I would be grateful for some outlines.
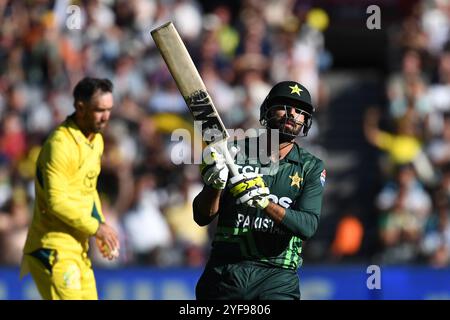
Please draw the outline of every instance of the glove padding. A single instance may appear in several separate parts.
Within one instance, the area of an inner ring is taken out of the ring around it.
[[[212,146],[211,147],[207,146],[203,153],[203,160],[200,168],[202,179],[205,184],[210,186],[215,189],[219,190],[224,189],[227,183],[229,173],[229,169],[226,165],[225,157],[219,150]],[[230,153],[232,157],[238,152],[238,148],[234,147],[230,147]]]
[[[251,207],[256,207],[262,209],[266,208],[268,206],[269,202],[268,196],[270,192],[269,188],[266,186],[261,174],[251,172],[249,173],[244,173],[231,178],[230,181],[230,192],[236,199],[236,204],[244,204]]]

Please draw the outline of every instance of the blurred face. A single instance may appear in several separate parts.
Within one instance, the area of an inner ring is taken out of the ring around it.
[[[409,167],[406,167],[402,169],[401,170],[398,174],[398,181],[400,186],[406,187],[410,185],[410,183],[414,181],[415,179],[415,170]]]
[[[109,120],[111,111],[113,106],[113,97],[112,93],[108,92],[103,92],[99,91],[93,95],[91,100],[87,103],[82,103],[82,105],[79,109],[81,116],[82,124],[83,128],[86,133],[98,133],[102,132],[105,128]]]
[[[440,63],[439,68],[441,73],[446,73],[446,74],[450,73],[450,53],[445,53],[447,54],[443,54],[440,60]]]
[[[405,73],[410,74],[414,74],[420,72],[421,64],[420,58],[418,54],[414,52],[410,52],[406,53],[403,59],[403,69]]]
[[[444,120],[443,134],[442,134],[444,139],[447,141],[450,141],[450,118],[448,118]]]

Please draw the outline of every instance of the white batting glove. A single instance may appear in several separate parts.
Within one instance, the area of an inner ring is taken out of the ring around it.
[[[210,186],[215,189],[219,190],[224,189],[227,183],[229,172],[225,159],[224,155],[217,149],[212,146],[206,148],[203,153],[203,160],[200,168],[202,179],[205,184]],[[232,157],[238,152],[238,148],[234,147],[230,147],[230,153]]]
[[[270,192],[263,179],[261,174],[257,174],[253,172],[248,173],[244,173],[231,178],[230,181],[230,192],[236,199],[236,204],[244,204],[251,207],[256,207],[261,209],[265,209],[269,204],[269,200],[268,196]]]
[[[256,196],[247,202],[247,205],[251,207],[255,207],[260,209],[263,210],[269,205],[270,201],[268,197],[268,194],[270,194],[270,190],[269,193],[257,196]]]

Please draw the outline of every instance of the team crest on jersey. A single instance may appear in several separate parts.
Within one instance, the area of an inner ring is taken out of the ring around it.
[[[300,184],[303,179],[302,177],[298,176],[298,172],[295,172],[295,175],[289,176],[289,177],[291,180],[291,186],[297,186],[295,187],[300,188]]]
[[[88,188],[91,189],[95,187],[95,179],[97,176],[97,175],[96,171],[92,170],[85,175],[84,181],[84,185]]]
[[[81,289],[81,274],[80,270],[78,266],[74,264],[70,264],[67,268],[63,275],[63,279],[64,287],[68,289],[73,289],[77,290]]]
[[[326,171],[325,169],[321,172],[320,179],[320,180],[322,187],[325,185],[326,177]]]

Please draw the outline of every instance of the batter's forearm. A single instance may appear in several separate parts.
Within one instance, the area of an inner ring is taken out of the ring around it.
[[[276,204],[273,202],[269,202],[269,204],[264,210],[264,211],[276,224],[280,224],[283,219],[285,215],[285,208],[281,207],[280,205]]]
[[[193,206],[194,220],[199,226],[204,226],[210,223],[218,213],[220,200],[221,190],[217,190],[212,188],[206,185],[201,192],[196,196],[193,202]]]
[[[318,215],[310,213],[290,209],[286,209],[277,204],[270,202],[268,206],[263,211],[277,224],[283,225],[287,229],[297,236],[305,240],[311,237],[316,232],[318,225]]]

